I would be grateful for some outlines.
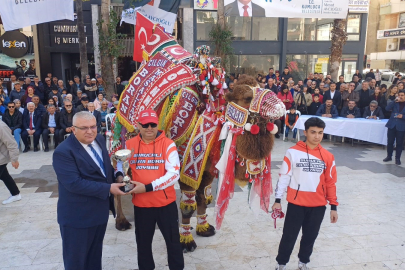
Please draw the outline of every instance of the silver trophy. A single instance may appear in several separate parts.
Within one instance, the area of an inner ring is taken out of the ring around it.
[[[113,157],[117,162],[122,162],[122,167],[124,175],[123,182],[124,184],[125,182],[125,186],[121,187],[120,189],[124,192],[126,193],[130,191],[134,188],[134,184],[130,184],[131,179],[128,175],[129,165],[129,159],[130,159],[132,155],[132,151],[127,149],[122,149],[124,150],[120,150],[116,151]]]

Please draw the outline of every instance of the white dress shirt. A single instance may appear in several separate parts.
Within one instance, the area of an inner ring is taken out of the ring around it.
[[[243,4],[238,0],[236,0],[238,4],[238,9],[241,17],[242,16],[243,16],[245,8],[244,10],[244,7],[245,5]],[[249,2],[247,5],[248,6],[247,11],[250,17],[252,16],[252,2]]]
[[[330,91],[331,95],[331,97],[333,100],[336,90],[335,91],[331,92],[333,91]]]
[[[93,160],[96,165],[100,168],[101,173],[105,176],[106,176],[97,159],[93,153],[90,148],[87,144],[84,144],[80,142],[80,143],[90,156]],[[93,141],[91,144],[92,146],[103,161],[102,151],[101,147],[98,145],[96,141]]]

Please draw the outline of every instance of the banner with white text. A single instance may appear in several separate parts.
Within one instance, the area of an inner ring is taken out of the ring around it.
[[[346,18],[349,7],[349,0],[270,0],[224,0],[225,16],[240,17],[276,17],[299,18]],[[217,9],[217,0],[194,0],[194,9]]]
[[[74,20],[74,0],[54,0],[50,1],[40,0],[33,1],[21,0],[1,0],[0,14],[5,31],[9,31],[29,26],[47,22],[67,19],[68,20]]]

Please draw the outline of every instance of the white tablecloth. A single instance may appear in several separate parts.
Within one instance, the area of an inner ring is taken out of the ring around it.
[[[319,117],[325,122],[326,126],[324,132],[326,134],[356,139],[383,145],[387,145],[387,129],[385,126],[388,120],[389,119],[379,120],[375,120],[360,118],[351,119],[339,117],[337,118],[331,118]],[[296,124],[296,128],[300,130],[305,130],[304,124],[308,118],[313,117],[308,115],[302,115],[298,120]]]

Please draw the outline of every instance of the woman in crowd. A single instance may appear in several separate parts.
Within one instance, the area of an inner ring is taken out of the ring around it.
[[[2,100],[0,98],[0,116],[5,113],[6,109],[6,108]]]
[[[15,110],[17,110],[21,112],[23,115],[24,111],[24,108],[21,107],[21,101],[18,99],[14,99],[14,101],[13,101],[15,105]]]
[[[95,110],[99,110],[101,107],[101,105],[104,99],[104,97],[103,93],[101,93],[99,92],[96,99],[94,101]]]
[[[266,77],[262,77],[261,82],[260,80],[259,84],[261,88],[265,88],[266,82]]]
[[[281,90],[277,95],[277,96],[284,104],[287,110],[289,110],[292,105],[292,104],[294,101],[290,91],[289,90],[288,86],[285,83],[283,86],[282,84]]]
[[[386,95],[385,96],[385,100],[382,101],[381,103],[382,103],[380,107],[382,107],[384,111],[384,113],[385,119],[389,119],[391,115],[391,112],[385,110],[385,108],[387,105],[389,100],[394,101],[398,93],[398,87],[395,85],[391,85],[388,90]]]
[[[381,90],[379,86],[376,86],[375,88],[375,92],[373,94],[372,96],[371,94],[370,101],[374,100],[378,102],[379,106],[381,106],[380,104],[382,95]]]
[[[110,107],[110,109],[114,107],[114,102],[117,101],[118,101],[118,96],[117,94],[113,94],[111,97],[111,102],[109,102],[108,107],[109,109]]]
[[[302,90],[303,91],[298,92],[294,99],[295,105],[297,109],[298,110],[302,113],[300,114],[307,115],[308,113],[308,109],[312,102],[312,96],[308,91],[308,87],[306,86],[304,86]]]
[[[21,100],[21,106],[25,108],[27,103],[31,102],[32,100],[33,95],[34,97],[34,90],[33,86],[29,86],[28,85],[27,90]]]
[[[72,93],[72,87],[74,83],[74,81],[73,80],[69,80],[67,87],[68,93]]]
[[[10,101],[8,96],[4,91],[3,87],[0,84],[0,99],[5,107],[6,105],[7,107],[8,102]]]
[[[110,110],[110,113],[116,113],[118,107],[119,101],[115,101],[113,104],[113,106]]]
[[[57,98],[49,98],[48,101],[48,106],[45,107],[48,107],[50,105],[54,105],[56,109],[55,111],[56,111],[60,112],[60,108],[61,104],[57,104]]]

